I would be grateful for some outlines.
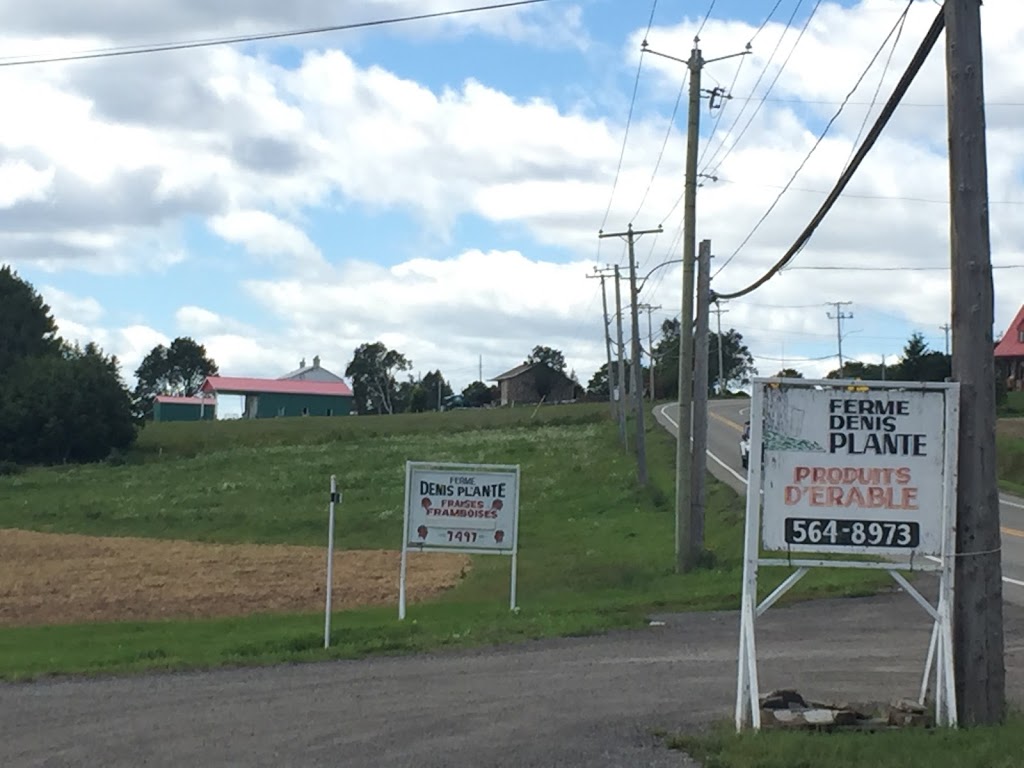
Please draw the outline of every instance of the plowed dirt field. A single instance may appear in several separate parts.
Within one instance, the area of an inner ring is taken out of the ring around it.
[[[136,538],[98,537],[0,529],[0,625],[9,626],[104,621],[224,617],[257,613],[323,611],[326,570],[326,548],[279,545],[218,544]],[[377,604],[397,604],[400,552],[380,550],[348,550],[335,553],[333,606],[337,610]],[[409,602],[422,601],[456,585],[469,570],[471,558],[455,554],[409,554],[407,593]]]

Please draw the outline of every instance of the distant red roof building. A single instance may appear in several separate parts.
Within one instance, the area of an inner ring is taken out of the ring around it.
[[[1022,306],[1001,339],[995,347],[994,353],[998,370],[1006,379],[1008,389],[1016,391],[1024,389],[1024,306]]]
[[[270,379],[240,377],[225,377],[217,376],[207,378],[201,388],[205,392],[228,394],[277,394],[316,395],[340,397],[351,397],[354,393],[345,381],[332,382],[305,380]]]

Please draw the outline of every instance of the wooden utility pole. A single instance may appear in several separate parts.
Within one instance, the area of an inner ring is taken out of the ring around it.
[[[617,372],[613,373],[611,352],[610,321],[608,315],[606,287],[605,278],[615,273],[610,270],[600,270],[595,266],[595,275],[587,275],[587,279],[600,279],[601,283],[604,330],[607,366],[606,368],[610,407],[613,418],[617,415],[617,405],[615,395],[617,384]]]
[[[706,497],[707,446],[708,442],[709,319],[711,299],[710,280],[711,240],[701,240],[698,257],[697,297],[694,362],[693,449],[692,466],[693,489],[690,514],[690,528],[692,545],[699,557],[703,552]]]
[[[960,384],[959,451],[953,652],[959,723],[967,726],[1000,723],[1006,715],[1000,520],[995,454],[996,405],[993,348],[994,301],[989,228],[980,0],[945,0],[945,11],[951,216],[952,375]]]
[[[676,475],[676,571],[683,572],[691,570],[696,566],[699,553],[692,538],[690,523],[692,499],[692,459],[693,341],[694,301],[694,266],[696,251],[696,194],[698,177],[697,168],[698,159],[702,68],[708,63],[750,54],[751,46],[741,53],[705,60],[699,46],[699,38],[695,37],[690,56],[687,61],[643,47],[649,53],[685,63],[689,71],[688,131],[685,169],[682,298],[680,321],[679,394]]]
[[[718,374],[717,376],[718,394],[721,398],[725,393],[725,385],[726,381],[724,371],[724,359],[721,320],[721,314],[728,313],[729,309],[723,309],[720,302],[716,299],[714,308],[710,310],[716,314],[717,324],[717,342]]]
[[[839,361],[839,377],[843,377],[844,362],[842,348],[842,321],[853,317],[853,313],[844,313],[841,308],[853,303],[849,301],[826,302],[836,308],[836,314],[827,313],[828,318],[836,320],[837,328],[838,359]]]
[[[662,228],[646,230],[633,230],[631,222],[625,232],[609,233],[599,232],[599,238],[612,237],[625,237],[627,242],[629,262],[632,334],[631,355],[631,381],[633,400],[636,410],[635,422],[636,428],[635,444],[637,459],[638,482],[642,487],[648,484],[648,474],[646,460],[644,407],[643,400],[643,378],[641,360],[641,349],[638,313],[639,309],[634,245],[636,238],[645,234],[662,233]],[[621,343],[621,313],[619,319],[620,345]]]
[[[628,441],[626,419],[626,380],[624,374],[625,369],[624,362],[624,348],[622,318],[621,291],[620,286],[621,279],[619,266],[615,264],[614,268],[618,351],[617,381],[618,385],[618,409],[620,439],[624,448],[628,448]]]
[[[649,304],[642,304],[639,308],[647,312],[648,322],[648,352],[650,361],[649,368],[649,381],[650,399],[652,403],[656,400],[655,388],[655,361],[653,355],[653,342],[652,313],[654,310],[661,309],[661,305],[653,306]]]

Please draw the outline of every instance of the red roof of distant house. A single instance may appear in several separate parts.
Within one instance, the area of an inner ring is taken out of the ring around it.
[[[1024,306],[1022,306],[1011,324],[995,348],[995,357],[1024,357],[1024,344],[1020,340],[1020,333],[1024,328]]]
[[[290,380],[237,377],[218,377],[207,377],[202,387],[204,392],[218,392],[227,394],[262,393],[336,396],[352,396],[352,391],[346,382],[326,382],[303,380]]]
[[[171,396],[161,395],[154,397],[155,401],[165,404],[199,405],[216,406],[216,399],[209,397],[205,398],[195,397]]]

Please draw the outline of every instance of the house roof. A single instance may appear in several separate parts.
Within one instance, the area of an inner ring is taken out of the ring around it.
[[[994,353],[995,357],[1024,357],[1024,343],[1020,342],[1019,330],[1024,329],[1024,306],[1022,306],[1000,341],[996,346]]]
[[[192,397],[176,396],[158,395],[153,399],[157,402],[164,404],[201,405],[212,406],[216,405],[216,397]]]
[[[500,381],[515,378],[544,363],[524,363],[491,379],[493,381]],[[552,368],[551,370],[565,378],[571,380],[564,372],[556,370]]]
[[[337,396],[352,396],[352,391],[345,381],[327,382],[304,380],[290,380],[237,377],[217,377],[207,377],[202,387],[203,392],[216,392],[228,394],[262,393]]]
[[[535,363],[524,363],[491,379],[493,381],[500,381],[517,377],[531,369],[537,364]]]

